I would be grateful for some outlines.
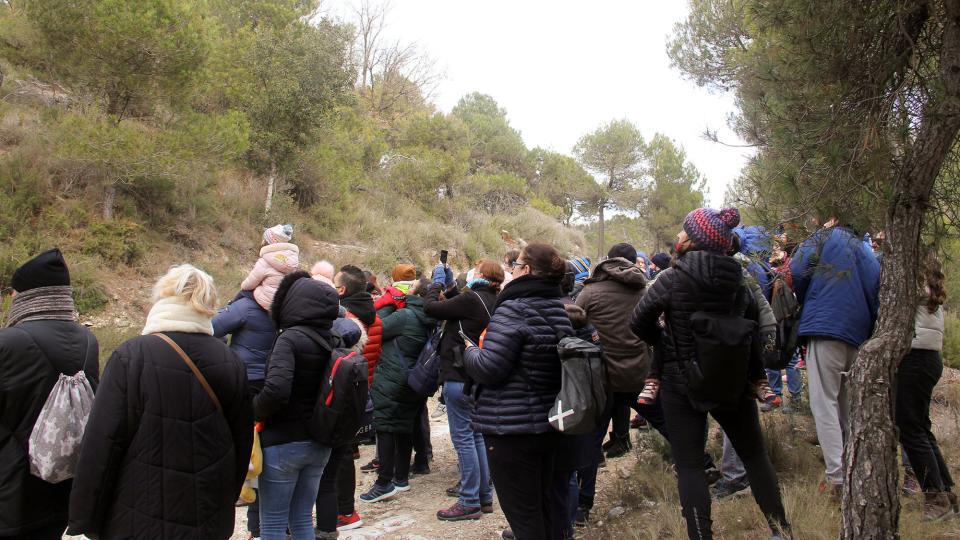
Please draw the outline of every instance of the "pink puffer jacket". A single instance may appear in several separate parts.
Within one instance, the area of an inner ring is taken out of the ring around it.
[[[265,246],[260,250],[260,258],[241,285],[241,290],[253,290],[254,299],[264,309],[269,311],[274,296],[284,276],[299,269],[299,249],[296,245],[289,243],[278,243]]]

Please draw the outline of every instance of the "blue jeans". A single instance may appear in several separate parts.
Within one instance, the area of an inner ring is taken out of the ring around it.
[[[487,455],[483,436],[479,433],[475,433],[470,423],[474,405],[473,399],[463,393],[464,382],[446,381],[443,386],[443,394],[445,399],[452,442],[457,452],[460,470],[460,505],[467,507],[477,507],[484,503],[490,503],[493,499]]]
[[[259,480],[261,539],[266,540],[285,540],[288,526],[293,540],[314,540],[312,510],[316,500],[322,474],[332,450],[314,441],[299,441],[263,448],[263,470]]]
[[[798,397],[802,389],[802,374],[796,367],[799,360],[799,348],[794,354],[789,363],[786,369],[788,390],[792,397]],[[780,371],[766,369],[766,372],[769,384],[774,393],[782,397],[782,380]]]

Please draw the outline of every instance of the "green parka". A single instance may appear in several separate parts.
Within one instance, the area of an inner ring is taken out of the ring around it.
[[[373,417],[374,429],[379,432],[396,433],[412,433],[418,415],[426,400],[411,389],[407,383],[408,372],[414,365],[436,321],[424,313],[424,298],[408,294],[405,308],[397,310],[392,306],[383,308],[378,312],[383,324],[383,345],[380,360],[375,369],[371,391],[374,406]]]

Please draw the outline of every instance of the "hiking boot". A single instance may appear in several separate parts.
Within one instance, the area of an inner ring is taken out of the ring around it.
[[[494,510],[493,505],[493,501],[489,501],[491,502],[481,502],[481,504],[480,508],[482,513],[484,514],[488,514],[493,513]]]
[[[395,479],[392,482],[398,492],[403,492],[410,491],[410,486],[409,481],[403,481]]]
[[[375,482],[371,488],[365,493],[360,495],[359,500],[366,503],[373,503],[388,499],[398,494],[399,492],[394,484],[390,483],[385,486]]]
[[[642,390],[638,396],[637,403],[641,405],[650,405],[655,401],[658,394],[659,393],[660,383],[659,379],[654,379],[646,379]]]
[[[460,484],[459,482],[454,486],[446,489],[445,491],[447,496],[454,497],[459,497],[460,493]]]
[[[649,429],[649,424],[646,419],[639,415],[635,415],[633,419],[631,420],[630,425],[631,429],[645,430]]]
[[[617,439],[606,451],[606,459],[612,459],[620,457],[628,453],[632,447],[632,445],[629,439]]]
[[[579,507],[577,510],[574,521],[574,526],[582,528],[587,526],[589,522],[590,509],[583,507]]]
[[[446,415],[446,405],[442,403],[439,403],[435,410],[431,413],[430,418],[438,418],[442,417]]]
[[[922,489],[914,472],[910,469],[906,469],[905,473],[904,482],[901,490],[902,496],[910,496],[922,493]]]
[[[478,519],[482,517],[482,512],[480,507],[466,507],[457,502],[449,508],[437,512],[437,518],[442,521],[456,521]]]
[[[608,440],[601,445],[602,450],[605,452],[615,444],[618,440],[618,438],[614,432],[610,432]]]
[[[361,472],[366,473],[370,473],[377,472],[379,468],[379,460],[375,458],[366,464],[360,467]]]
[[[735,496],[744,496],[752,493],[748,479],[744,478],[743,480],[730,482],[725,479],[719,481],[710,488],[711,494],[715,499],[720,500]]]
[[[763,379],[752,384],[756,399],[761,402],[761,411],[768,412],[781,405],[782,403],[782,398],[775,393],[774,393],[767,380]]]
[[[946,493],[940,492],[925,492],[923,506],[923,521],[937,521],[955,516],[950,499]]]
[[[363,525],[363,521],[360,517],[358,512],[356,511],[348,515],[338,515],[337,520],[337,531],[341,531],[352,530],[360,527]]]

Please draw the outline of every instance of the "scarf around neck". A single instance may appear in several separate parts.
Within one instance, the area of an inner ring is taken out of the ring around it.
[[[78,319],[74,302],[71,294],[72,290],[70,286],[49,286],[36,288],[17,294],[12,300],[8,316],[7,326],[11,327],[21,322],[40,320],[59,320],[76,322]]]
[[[161,332],[174,332],[197,333],[213,335],[212,318],[197,311],[193,308],[189,301],[181,297],[174,296],[160,299],[152,307],[147,317],[145,326],[141,334],[146,335]]]
[[[547,278],[530,274],[511,280],[503,289],[497,297],[496,307],[507,301],[522,298],[560,298],[562,294],[559,283],[556,279]]]

